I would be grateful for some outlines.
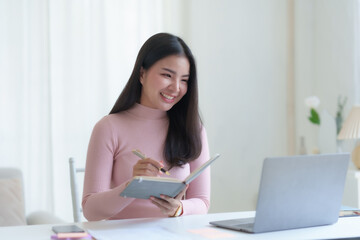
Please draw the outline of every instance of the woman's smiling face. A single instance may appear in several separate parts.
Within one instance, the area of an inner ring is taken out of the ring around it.
[[[189,78],[190,66],[188,59],[184,56],[178,55],[171,55],[158,61],[147,70],[141,68],[140,77],[140,81],[142,85],[140,104],[152,108],[167,111],[171,109],[174,105],[180,101],[187,91]]]

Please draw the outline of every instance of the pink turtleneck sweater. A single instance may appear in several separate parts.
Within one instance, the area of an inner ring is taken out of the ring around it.
[[[138,149],[151,158],[159,161],[163,160],[166,169],[169,169],[163,156],[164,144],[168,127],[168,120],[166,112],[159,110],[149,108],[139,104],[135,104],[135,106],[128,110],[120,113],[107,115],[96,124],[93,130],[89,144],[86,164],[82,204],[84,216],[91,221],[107,219],[119,219],[153,217],[166,217],[150,200],[127,198],[119,196],[132,176],[133,165],[140,159],[132,153],[132,149]],[[207,213],[210,203],[210,170],[208,167],[202,174],[189,185],[186,194],[186,199],[182,200],[183,208],[183,215],[196,214],[203,214]],[[173,167],[170,171],[171,177],[183,180],[195,169],[209,159],[209,150],[205,128],[202,128],[202,151],[199,158],[181,167]]]

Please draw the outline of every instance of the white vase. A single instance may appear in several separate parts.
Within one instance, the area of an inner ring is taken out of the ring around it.
[[[337,140],[336,127],[336,123],[334,118],[325,110],[323,110],[320,117],[321,120],[319,128],[318,144],[320,152],[323,153],[336,153],[338,150],[337,143],[336,138]]]

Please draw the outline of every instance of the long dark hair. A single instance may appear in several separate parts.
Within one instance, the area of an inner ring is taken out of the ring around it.
[[[140,101],[142,84],[140,82],[140,69],[148,69],[159,60],[171,55],[179,55],[187,57],[190,65],[190,69],[187,92],[178,103],[173,106],[167,113],[169,120],[169,126],[165,143],[164,153],[164,157],[171,167],[176,166],[181,166],[195,159],[200,155],[202,146],[201,141],[201,130],[202,124],[198,108],[198,87],[195,60],[190,49],[181,38],[167,33],[158,33],[149,38],[140,49],[131,75],[125,87],[118,98],[110,113],[111,114],[120,112],[131,108],[135,103]]]

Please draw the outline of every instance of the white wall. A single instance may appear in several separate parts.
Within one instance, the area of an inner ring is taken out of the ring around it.
[[[333,0],[329,1],[321,0],[300,0],[296,2],[295,36],[296,34],[295,53],[296,107],[296,127],[297,139],[305,135],[308,152],[315,146],[322,144],[318,142],[318,129],[307,121],[308,111],[304,104],[304,100],[307,96],[316,95],[320,98],[321,102],[319,107],[319,111],[327,110],[334,117],[337,109],[337,99],[339,95],[349,97],[344,112],[344,117],[346,117],[354,103],[359,101],[359,87],[360,80],[355,71],[359,71],[359,63],[356,59],[358,52],[355,31],[359,20],[355,15],[358,11],[358,1],[354,0],[343,1],[339,0]]]
[[[335,129],[326,129],[325,133],[318,127],[313,125],[307,120],[308,110],[304,104],[304,99],[308,96],[315,95],[319,97],[321,101],[319,108],[320,112],[326,111],[334,118],[337,110],[337,99],[339,95],[348,97],[344,112],[345,119],[354,103],[360,103],[359,52],[359,0],[349,0],[345,1],[339,0],[296,0],[295,5],[295,70],[296,92],[296,137],[299,145],[300,136],[304,136],[306,141],[306,147],[309,153],[315,147],[319,147],[321,152],[326,153],[337,151],[335,143],[336,133]],[[343,199],[343,204],[351,206],[357,206],[356,189],[356,183],[351,171],[350,171],[347,179],[345,191]],[[355,143],[350,140],[345,140],[342,145],[342,151],[351,152]],[[355,169],[354,165],[350,162],[349,170]]]
[[[211,212],[247,210],[255,209],[256,200],[262,162],[265,157],[285,155],[287,151],[286,113],[287,39],[287,1],[282,0],[270,1],[218,1],[200,0],[188,2],[188,18],[187,39],[196,57],[199,75],[201,109],[205,126],[208,132],[211,153],[221,153],[221,157],[212,168],[212,199]]]

